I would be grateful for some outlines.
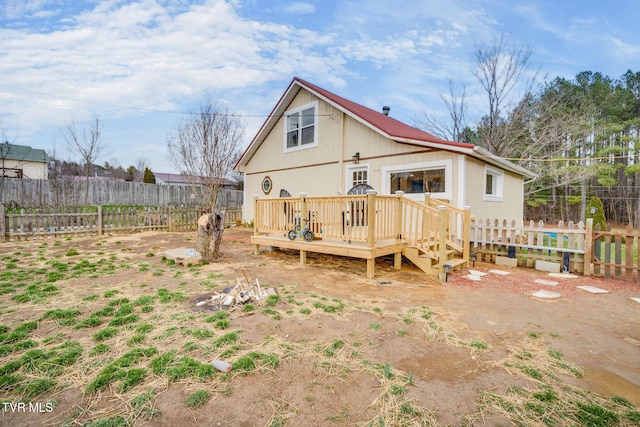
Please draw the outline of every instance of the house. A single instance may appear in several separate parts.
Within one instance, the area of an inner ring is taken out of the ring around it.
[[[49,159],[47,153],[41,149],[34,149],[28,146],[12,144],[8,142],[0,143],[0,169],[3,177],[12,178],[48,179],[48,163]]]
[[[382,195],[389,195],[401,190],[406,197],[423,202],[427,192],[434,199],[440,199],[460,208],[469,205],[475,218],[523,221],[524,181],[537,177],[533,173],[472,144],[446,141],[392,118],[387,107],[382,111],[375,111],[296,77],[291,82],[237,163],[236,170],[245,174],[245,193],[244,220],[250,222],[255,216],[252,195],[263,197],[278,197],[280,193],[296,196],[304,192],[312,196],[332,196],[345,194],[356,185],[366,184]]]

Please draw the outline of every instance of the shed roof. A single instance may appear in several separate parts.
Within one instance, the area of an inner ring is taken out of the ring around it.
[[[0,145],[0,158],[22,161],[26,161],[48,163],[48,156],[44,149],[34,149],[29,146],[18,145],[5,142]]]
[[[439,138],[427,132],[404,123],[380,112],[349,100],[295,76],[235,166],[236,170],[242,166],[246,166],[279,119],[284,113],[299,91],[305,89],[324,101],[387,138],[397,142],[417,145],[467,154],[480,160],[529,178],[535,178],[535,174],[509,161],[496,156],[481,147],[466,143],[447,141]]]

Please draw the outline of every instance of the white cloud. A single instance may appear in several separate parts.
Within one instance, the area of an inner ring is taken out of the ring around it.
[[[296,14],[311,14],[315,13],[315,7],[313,4],[305,2],[294,2],[289,4],[284,7],[284,11],[287,13]]]

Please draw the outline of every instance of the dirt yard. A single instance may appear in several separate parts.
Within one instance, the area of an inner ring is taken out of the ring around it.
[[[508,275],[489,273],[496,266],[479,263],[474,268],[487,273],[478,283],[465,278],[466,271],[452,273],[447,284],[435,281],[405,261],[401,270],[393,270],[392,258],[377,261],[375,279],[366,279],[366,261],[309,254],[307,266],[300,266],[296,251],[272,251],[253,256],[247,229],[226,229],[220,261],[200,266],[178,266],[162,258],[164,250],[195,246],[195,233],[142,233],[131,235],[3,243],[0,247],[0,398],[4,404],[0,426],[66,425],[121,426],[328,426],[591,425],[640,425],[640,304],[630,299],[640,296],[640,285],[589,278],[555,279],[535,270],[502,268]],[[278,291],[279,296],[266,303],[219,312],[197,308],[196,303],[235,283],[244,275]],[[232,373],[215,372],[209,363],[218,358],[233,364]],[[558,300],[541,300],[530,295],[541,288],[562,294]],[[575,288],[580,284],[610,290],[609,294],[592,294]],[[536,279],[557,280],[557,286],[535,284]]]

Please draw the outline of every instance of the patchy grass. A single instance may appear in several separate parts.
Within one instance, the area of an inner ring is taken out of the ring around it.
[[[5,271],[0,272],[0,302],[3,306],[0,330],[0,397],[5,401],[56,401],[71,389],[87,394],[86,404],[55,425],[116,426],[154,425],[165,407],[157,407],[160,394],[167,392],[167,383],[181,391],[175,409],[197,414],[218,396],[231,396],[251,381],[297,381],[298,370],[282,373],[281,366],[310,366],[319,382],[304,387],[309,402],[319,399],[313,388],[330,393],[341,393],[327,378],[350,384],[353,373],[373,381],[375,391],[365,419],[351,408],[336,408],[319,420],[319,424],[383,426],[438,425],[437,414],[419,404],[420,383],[411,373],[396,368],[396,361],[374,356],[381,340],[457,346],[471,353],[481,368],[489,344],[472,336],[463,340],[448,329],[435,309],[424,306],[409,307],[394,314],[378,301],[375,307],[359,307],[331,296],[298,292],[293,284],[281,284],[281,292],[258,304],[248,304],[237,310],[210,312],[193,312],[188,299],[196,292],[223,284],[215,282],[226,275],[209,271],[207,266],[181,268],[160,258],[160,247],[135,249],[135,245],[101,243],[99,248],[86,248],[71,242],[39,243],[37,255],[25,262],[26,248],[0,258]],[[601,396],[564,384],[563,377],[580,377],[585,371],[567,360],[558,350],[544,348],[543,332],[523,331],[522,341],[509,346],[511,353],[497,365],[527,387],[492,388],[479,393],[477,412],[459,421],[463,425],[478,425],[483,414],[495,415],[503,425],[580,425],[599,426],[640,424],[640,410],[623,398]],[[345,331],[324,339],[320,336],[288,337],[288,321],[309,322],[329,316],[344,322]],[[267,395],[264,400],[274,412],[266,425],[285,426],[306,416],[293,403]],[[227,360],[234,367],[230,373],[217,372],[209,360]],[[249,336],[243,329],[252,323],[266,333],[257,339],[254,329]],[[119,282],[95,279],[115,273],[126,277]],[[350,320],[355,312],[364,319],[352,330]],[[66,256],[72,248],[79,253]]]

